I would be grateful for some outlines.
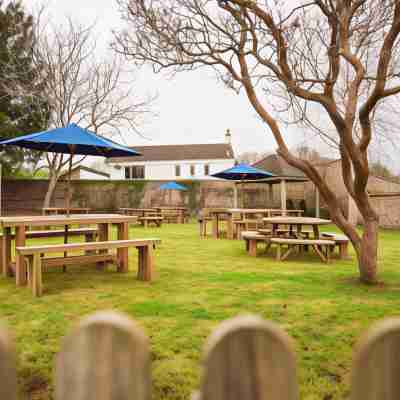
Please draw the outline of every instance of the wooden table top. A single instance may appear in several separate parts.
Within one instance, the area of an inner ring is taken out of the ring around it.
[[[280,216],[278,217],[271,217],[263,218],[263,221],[267,223],[274,224],[299,225],[324,225],[329,224],[333,221],[330,220],[317,218],[307,217],[294,217]]]
[[[67,208],[65,207],[46,207],[42,208],[42,211],[67,211]],[[73,211],[90,211],[90,208],[84,207],[70,207],[70,210]]]
[[[128,208],[124,207],[126,208],[120,208],[118,209],[122,211],[143,212],[153,212],[157,210],[156,208]]]
[[[255,213],[253,214],[262,213],[278,212],[297,213],[302,213],[305,211],[301,210],[292,210],[270,209],[254,209],[234,208],[208,208],[208,212],[213,213],[248,213],[246,214]]]
[[[133,223],[137,221],[137,216],[130,216],[119,214],[72,214],[70,215],[54,215],[32,216],[20,216],[4,217],[0,218],[0,226],[4,228],[9,227],[25,225],[26,226],[39,226],[60,225],[83,224],[115,223],[129,222]]]

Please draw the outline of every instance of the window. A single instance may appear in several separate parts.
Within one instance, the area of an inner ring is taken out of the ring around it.
[[[205,176],[209,176],[210,174],[210,168],[208,164],[205,164],[204,167],[204,174]]]
[[[191,176],[195,176],[195,165],[190,165],[190,174]]]
[[[180,177],[181,175],[181,170],[180,165],[175,165],[175,175],[176,177]]]
[[[145,177],[145,167],[143,166],[128,166],[130,167],[125,167],[125,179],[144,179]]]

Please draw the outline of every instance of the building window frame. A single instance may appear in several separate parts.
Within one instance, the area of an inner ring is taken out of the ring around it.
[[[175,167],[175,177],[180,177],[181,175],[181,166],[178,164],[176,164]]]
[[[126,180],[130,180],[145,179],[145,166],[143,165],[131,165],[125,167],[125,178]]]
[[[196,174],[196,166],[195,164],[191,164],[190,167],[190,174],[193,178]]]
[[[205,176],[209,176],[210,174],[210,166],[209,164],[205,164],[204,167],[204,174]]]

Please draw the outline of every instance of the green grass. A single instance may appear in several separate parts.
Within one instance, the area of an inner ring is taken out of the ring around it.
[[[354,259],[349,261],[334,260],[331,265],[324,265],[314,254],[278,263],[270,255],[253,258],[246,255],[242,241],[199,239],[197,225],[167,225],[159,229],[133,228],[130,233],[133,238],[160,237],[163,243],[156,252],[156,279],[150,283],[139,282],[133,277],[136,270],[136,253],[131,254],[131,274],[117,274],[112,268],[103,272],[90,268],[72,269],[65,274],[58,270],[46,273],[44,277],[45,292],[43,297],[35,300],[27,288],[16,288],[13,280],[0,278],[0,318],[7,323],[14,335],[18,354],[18,371],[22,396],[30,395],[32,399],[50,399],[52,395],[52,369],[54,356],[60,347],[61,339],[83,316],[98,310],[110,309],[124,312],[137,320],[151,339],[153,390],[155,399],[188,399],[190,393],[199,386],[202,349],[208,335],[223,320],[243,313],[254,313],[278,323],[295,339],[299,370],[301,399],[343,399],[349,393],[349,375],[353,345],[362,332],[378,319],[398,315],[400,308],[400,232],[382,231],[380,245],[380,278],[385,283],[374,287],[361,286],[357,280],[357,270]]]

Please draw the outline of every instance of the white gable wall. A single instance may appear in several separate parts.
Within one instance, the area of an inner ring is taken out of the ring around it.
[[[145,166],[145,180],[158,180],[201,179],[208,179],[211,177],[205,175],[205,165],[209,165],[209,175],[213,174],[232,167],[236,164],[234,159],[222,159],[220,160],[187,160],[155,161],[130,162],[122,163],[118,163],[118,168],[115,168],[116,164],[109,164],[107,173],[110,173],[112,180],[125,180],[125,166]],[[177,177],[175,174],[175,166],[179,164],[181,171],[181,176]],[[190,173],[190,165],[195,165],[195,174],[193,177]]]
[[[79,178],[77,179],[84,180],[108,180],[109,178],[103,175],[98,174],[91,171],[83,170],[85,169],[80,169],[79,172]]]

